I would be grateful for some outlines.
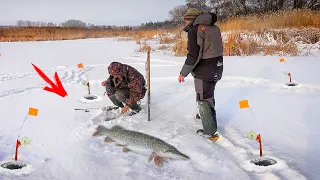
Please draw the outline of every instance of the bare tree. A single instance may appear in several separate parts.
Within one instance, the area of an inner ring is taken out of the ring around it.
[[[50,22],[46,25],[50,27],[55,27],[56,25],[52,22]]]
[[[223,19],[224,18],[241,14],[246,14],[246,12],[249,12],[249,8],[246,0],[210,0],[210,4],[212,9],[211,11],[215,12],[219,17]]]
[[[318,0],[210,0],[210,6],[212,9],[211,11],[215,12],[220,18],[224,18],[232,16],[241,15],[247,15],[253,13],[266,13],[266,12],[282,10],[289,9],[300,9],[305,8],[315,10],[320,10],[320,1]]]
[[[316,10],[320,10],[320,1],[318,0],[293,0],[293,9],[297,9],[306,8]]]
[[[176,6],[173,10],[169,11],[169,15],[171,22],[172,20],[174,24],[182,24],[184,22],[183,17],[187,11],[188,9],[189,8],[185,5],[178,5],[180,6]]]
[[[299,9],[302,8],[304,3],[303,0],[294,0],[293,4],[293,8],[295,9]]]
[[[320,10],[320,1],[318,0],[311,0],[308,4],[308,8],[315,10]]]
[[[24,21],[20,20],[19,19],[16,23],[18,27],[22,27],[24,25]]]
[[[86,23],[79,20],[70,19],[72,20],[68,20],[62,23],[61,24],[62,27],[86,27]]]
[[[44,27],[48,26],[48,23],[39,21],[30,21],[18,20],[16,23],[17,26],[20,27]]]
[[[209,0],[186,0],[186,4],[188,8],[196,8],[200,11],[202,12],[209,11],[212,9],[208,6],[210,2]]]

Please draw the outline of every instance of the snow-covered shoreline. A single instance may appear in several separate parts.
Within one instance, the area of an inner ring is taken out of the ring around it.
[[[178,83],[177,78],[185,58],[165,54],[161,51],[151,51],[151,121],[147,122],[146,97],[142,101],[143,112],[129,118],[122,118],[107,122],[102,122],[103,114],[98,108],[88,112],[74,111],[74,108],[86,108],[112,105],[107,97],[103,96],[104,90],[99,83],[108,77],[107,66],[113,61],[123,62],[133,66],[145,75],[146,54],[137,52],[138,45],[133,41],[121,41],[109,38],[68,41],[0,43],[0,106],[2,114],[0,121],[0,161],[13,160],[17,133],[29,107],[39,108],[39,115],[28,119],[21,133],[32,140],[28,146],[19,148],[20,160],[32,165],[34,170],[20,175],[8,174],[0,170],[0,180],[18,179],[127,179],[209,179],[290,179],[320,179],[319,158],[320,142],[317,138],[320,134],[318,130],[320,128],[318,108],[320,101],[320,82],[318,75],[319,56],[284,56],[294,80],[300,84],[294,88],[285,85],[289,78],[282,73],[287,70],[285,64],[279,62],[280,56],[224,56],[224,78],[217,84],[216,101],[219,131],[222,137],[215,143],[205,141],[194,132],[201,127],[201,122],[194,118],[196,111],[195,96],[192,77],[188,76],[184,84]],[[161,170],[153,164],[147,162],[148,156],[132,153],[123,153],[121,149],[113,144],[103,142],[103,138],[95,138],[91,136],[99,123],[110,127],[117,124],[129,129],[140,131],[160,138],[182,150],[191,157],[191,161],[168,161]],[[51,78],[56,71],[69,95],[64,98],[42,90],[47,84],[35,72],[31,63],[37,64]],[[275,166],[261,167],[253,165],[249,161],[259,157],[259,143],[247,139],[247,133],[252,130],[262,135],[263,155],[279,161]],[[91,85],[92,92],[102,98],[95,103],[82,103],[80,98],[87,94],[87,88],[81,84],[83,80],[87,80],[83,70],[77,68],[77,63],[83,63]],[[249,109],[239,109],[238,101],[248,99],[257,121],[253,119]]]

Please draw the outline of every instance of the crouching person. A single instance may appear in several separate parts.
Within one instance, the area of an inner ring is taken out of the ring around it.
[[[106,87],[106,92],[111,101],[113,102],[114,106],[108,107],[107,110],[109,110],[121,108],[121,113],[126,113],[130,107],[131,111],[132,110],[129,114],[129,116],[133,115],[140,112],[141,108],[138,103],[138,101],[144,98],[146,92],[144,76],[137,70],[129,65],[123,64],[119,62],[113,62],[108,66],[109,78],[105,81],[103,81],[101,85]]]

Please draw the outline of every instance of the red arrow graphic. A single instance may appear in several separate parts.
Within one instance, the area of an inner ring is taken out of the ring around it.
[[[34,68],[43,79],[44,80],[51,85],[52,88],[51,88],[47,86],[42,90],[45,90],[49,92],[52,92],[63,97],[67,96],[67,93],[64,88],[58,76],[57,72],[55,72],[54,78],[56,82],[56,84],[53,83],[39,68],[33,64],[32,64]]]

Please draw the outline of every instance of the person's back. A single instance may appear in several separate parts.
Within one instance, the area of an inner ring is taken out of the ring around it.
[[[136,69],[135,68],[131,66],[126,64],[122,64],[127,71],[127,76],[126,74],[128,81],[129,79],[128,83],[130,84],[133,80],[137,80],[135,81],[140,83],[139,84],[138,88],[141,88],[145,86],[146,82],[143,75]],[[133,87],[128,87],[131,88]],[[132,83],[131,85],[133,85]]]
[[[198,28],[197,38],[197,42],[200,47],[200,53],[202,54],[201,59],[207,59],[222,56],[223,54],[223,50],[221,33],[219,28],[214,24],[217,20],[215,15],[207,12],[206,13],[200,14],[195,20],[193,24],[195,26],[199,25]],[[201,53],[201,46],[203,51]]]
[[[203,13],[198,16],[195,20],[193,24],[194,28],[197,28],[197,43],[200,47],[199,52],[199,61],[193,70],[194,76],[196,78],[211,81],[216,81],[220,80],[222,76],[223,66],[223,59],[222,57],[223,53],[223,49],[221,33],[219,28],[214,24],[217,20],[214,14],[207,13]]]

